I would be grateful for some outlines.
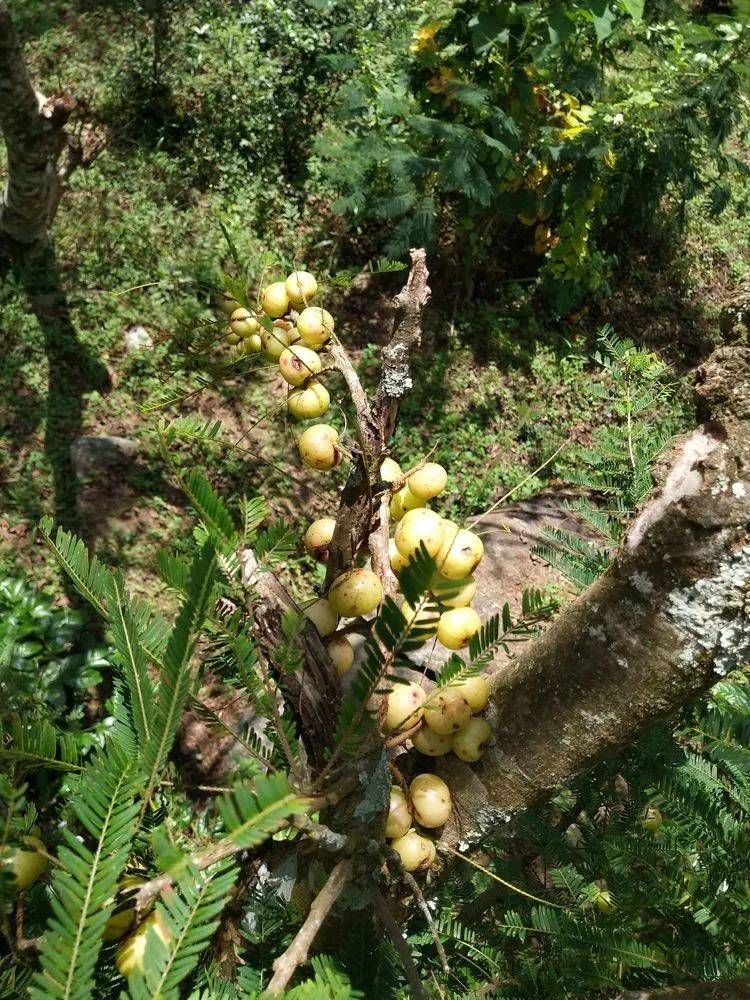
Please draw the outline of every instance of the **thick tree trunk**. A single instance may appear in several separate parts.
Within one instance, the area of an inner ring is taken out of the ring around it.
[[[28,73],[18,38],[14,30],[7,4],[0,0],[0,126],[7,148],[7,181],[4,195],[0,205],[0,236],[8,237],[18,244],[35,244],[44,239],[50,221],[59,200],[62,178],[56,164],[66,142],[64,128],[73,107],[71,99],[63,97],[46,98],[35,90]]]
[[[490,719],[496,735],[494,745],[479,765],[471,769],[457,761],[442,764],[458,800],[455,825],[446,835],[449,841],[470,836],[563,785],[604,756],[628,745],[642,730],[675,711],[750,657],[750,347],[720,348],[697,372],[697,393],[706,417],[704,425],[676,445],[664,483],[637,517],[612,567],[581,597],[568,606],[542,637],[495,673]]]

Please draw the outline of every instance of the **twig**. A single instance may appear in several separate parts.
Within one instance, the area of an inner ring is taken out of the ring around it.
[[[447,957],[430,909],[418,883],[411,873],[403,869],[401,875],[402,878],[411,889],[414,894],[419,906],[425,917],[434,942],[435,946],[441,965],[442,971],[446,974],[450,973]]]
[[[375,890],[373,894],[374,905],[383,926],[399,955],[411,990],[412,996],[416,1000],[428,1000],[428,996],[423,986],[408,945],[401,931],[390,910],[387,902],[379,891]]]
[[[467,524],[467,528],[472,528],[500,506],[514,493],[532,479],[552,462],[569,443],[567,439],[538,467],[508,491],[498,500],[489,507],[488,510],[473,519]]]
[[[459,858],[482,872],[487,876],[511,891],[519,894],[543,905],[561,909],[565,909],[565,907],[551,901],[543,899],[503,879],[482,865],[466,855],[456,850],[444,843],[438,842],[438,850],[447,852],[456,857]]]
[[[381,496],[379,510],[379,523],[375,531],[370,534],[368,541],[368,546],[371,554],[373,569],[381,581],[385,595],[393,599],[398,591],[398,582],[391,567],[389,551],[389,512],[390,494],[386,490]]]
[[[273,962],[274,974],[266,989],[266,993],[271,996],[277,996],[284,992],[296,969],[307,961],[309,950],[322,925],[336,901],[353,874],[353,862],[349,859],[342,859],[333,869],[327,881],[312,904],[306,920],[285,952]]]

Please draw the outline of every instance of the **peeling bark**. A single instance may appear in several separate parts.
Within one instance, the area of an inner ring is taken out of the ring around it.
[[[638,734],[712,686],[729,671],[745,664],[750,654],[750,347],[721,348],[697,371],[697,393],[705,419],[702,427],[676,444],[664,482],[637,517],[611,568],[583,595],[566,607],[547,632],[494,674],[490,717],[496,741],[481,763],[472,769],[456,761],[443,763],[440,770],[449,780],[457,798],[456,821],[446,835],[449,841],[468,836],[549,794],[607,755],[626,747]]]

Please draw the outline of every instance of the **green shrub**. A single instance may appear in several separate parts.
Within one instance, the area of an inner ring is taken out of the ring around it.
[[[512,250],[515,268],[536,271],[555,308],[567,311],[581,295],[604,289],[623,224],[651,220],[667,193],[678,204],[709,188],[714,210],[721,210],[729,195],[721,174],[743,165],[727,151],[726,142],[742,115],[741,87],[747,79],[750,38],[747,0],[738,4],[732,14],[691,18],[682,4],[662,2],[645,6],[638,0],[593,0],[563,5],[465,0],[434,5],[419,19],[409,51],[395,59],[388,81],[365,72],[348,87],[337,124],[318,146],[328,178],[341,195],[337,207],[354,224],[366,218],[390,229],[386,252],[395,256],[411,245],[439,247],[464,264]]]

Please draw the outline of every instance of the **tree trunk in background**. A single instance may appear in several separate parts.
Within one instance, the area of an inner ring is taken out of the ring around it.
[[[7,148],[7,184],[0,208],[0,237],[8,237],[18,244],[33,245],[43,239],[58,203],[62,177],[55,166],[66,143],[64,128],[73,108],[72,99],[64,97],[46,98],[34,90],[6,2],[0,0],[0,125]]]
[[[471,836],[565,784],[605,756],[626,747],[643,730],[674,712],[750,657],[750,347],[720,347],[697,372],[697,393],[705,423],[680,441],[668,457],[672,463],[661,485],[636,519],[611,568],[584,594],[567,606],[545,633],[495,673],[490,717],[496,742],[479,765],[469,768],[458,761],[441,761],[440,772],[447,776],[457,800],[454,827],[446,833],[447,843]]]

